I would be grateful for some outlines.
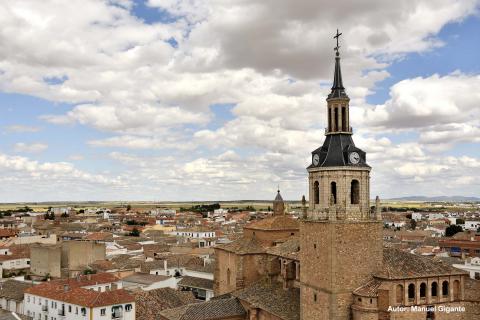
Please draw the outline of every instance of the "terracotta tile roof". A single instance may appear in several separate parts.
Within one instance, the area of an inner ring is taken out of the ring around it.
[[[187,287],[194,288],[198,288],[210,290],[213,290],[213,286],[214,282],[213,280],[196,277],[188,276],[184,276],[177,285]]]
[[[378,289],[382,282],[379,280],[374,278],[368,282],[364,285],[358,288],[353,291],[353,294],[366,297],[377,297],[378,295]]]
[[[18,301],[22,301],[24,297],[24,291],[29,288],[33,286],[33,284],[26,282],[14,280],[8,280],[0,283],[0,297],[4,298]]]
[[[398,250],[398,249],[389,248],[384,250],[383,259],[383,267],[381,271],[374,276],[385,279],[398,279],[415,278],[448,275],[460,275],[467,274],[466,272],[455,268],[446,263],[431,258],[426,256],[420,256]]]
[[[299,230],[299,222],[295,219],[288,215],[281,215],[279,216],[272,216],[261,220],[257,220],[245,225],[244,229],[268,230]]]
[[[217,245],[215,248],[239,254],[252,254],[265,253],[265,250],[255,238],[241,238],[227,244]]]
[[[161,311],[160,315],[169,320],[209,320],[224,319],[232,317],[244,317],[247,313],[239,301],[235,298],[226,299],[210,300],[210,301],[198,304],[192,304],[172,309]]]
[[[114,269],[114,265],[111,261],[107,260],[97,260],[88,265],[88,266],[94,270],[105,271],[109,270]]]
[[[148,291],[140,290],[132,293],[134,294],[136,306],[136,320],[157,320],[159,311],[167,309],[176,308],[187,304],[191,304],[197,302],[192,292],[184,292],[169,288],[162,288]]]
[[[17,230],[13,229],[8,229],[0,228],[0,237],[13,237],[17,235]]]
[[[298,288],[292,288],[285,291],[280,283],[270,283],[266,280],[262,280],[249,287],[232,293],[232,295],[238,298],[239,300],[244,301],[280,318],[284,320],[299,320],[300,314],[300,292]]]
[[[113,274],[109,273],[98,273],[100,274],[82,275],[75,278],[61,279],[45,282],[32,287],[26,290],[26,293],[41,295],[45,292],[52,291],[52,293],[59,291],[63,292],[66,285],[69,289],[82,288],[80,287],[90,286],[98,284],[105,284],[117,282],[120,280],[118,277]]]
[[[0,262],[12,260],[16,259],[29,258],[30,256],[30,247],[27,245],[13,245],[7,248],[10,250],[11,254],[7,255],[0,255]]]
[[[94,232],[89,234],[84,237],[85,240],[100,241],[114,240],[113,239],[113,234],[108,232]]]
[[[300,245],[299,240],[298,238],[294,238],[286,241],[282,243],[268,249],[267,248],[267,253],[269,254],[278,256],[294,260],[299,260]]]
[[[80,287],[70,288],[65,290],[63,285],[54,284],[55,280],[47,283],[40,284],[25,290],[25,293],[31,294],[47,298],[87,307],[99,307],[125,303],[134,302],[134,297],[127,292],[126,290],[122,289],[101,292]]]
[[[158,282],[166,280],[170,278],[169,276],[157,275],[150,274],[146,273],[135,273],[122,279],[122,281],[138,283],[148,285]]]

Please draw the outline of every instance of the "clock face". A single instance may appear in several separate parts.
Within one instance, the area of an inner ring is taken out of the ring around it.
[[[314,154],[313,159],[313,163],[316,167],[319,163],[319,156],[318,154]]]
[[[360,155],[356,152],[351,152],[349,155],[349,159],[352,164],[358,164],[360,161]]]

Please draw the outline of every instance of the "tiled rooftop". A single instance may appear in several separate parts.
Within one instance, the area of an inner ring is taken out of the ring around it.
[[[442,261],[433,259],[425,256],[420,256],[416,255],[396,249],[390,248],[384,250],[383,263],[384,261],[383,269],[378,273],[375,276],[379,278],[390,279],[396,279],[415,278],[457,274],[467,274],[464,271],[457,269]]]
[[[211,300],[207,302],[199,304],[192,304],[172,309],[162,311],[160,314],[168,320],[208,320],[227,319],[231,317],[241,317],[245,316],[246,312],[237,298],[229,298],[225,299]]]
[[[182,286],[193,288],[199,288],[204,289],[213,290],[213,286],[214,282],[213,280],[195,277],[189,276],[184,276],[177,285]]]
[[[232,295],[238,298],[239,300],[243,300],[276,316],[284,320],[298,320],[300,313],[300,292],[298,288],[293,288],[286,290],[278,283],[270,283],[266,280],[262,280],[249,287],[232,293]]]

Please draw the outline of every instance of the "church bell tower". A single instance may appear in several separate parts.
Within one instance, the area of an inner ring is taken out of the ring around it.
[[[336,37],[334,78],[331,91],[326,100],[328,121],[323,145],[312,152],[311,163],[307,169],[309,178],[309,207],[306,217],[302,220],[300,229],[301,299],[301,319],[347,320],[352,318],[350,307],[353,302],[352,291],[369,280],[372,274],[381,267],[383,257],[382,238],[382,219],[371,212],[369,200],[370,188],[370,167],[366,161],[366,153],[355,146],[352,138],[353,132],[350,124],[349,99],[343,84],[340,62],[340,53],[338,41],[341,34],[337,31]]]

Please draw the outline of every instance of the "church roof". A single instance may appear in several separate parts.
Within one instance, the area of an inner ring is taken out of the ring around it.
[[[270,283],[266,280],[262,280],[257,282],[253,285],[241,290],[233,292],[232,295],[237,297],[237,298],[278,317],[284,320],[298,320],[300,316],[300,290],[297,288],[283,289],[282,285],[276,282]]]
[[[335,58],[335,62],[334,81],[331,89],[331,93],[328,95],[328,99],[337,98],[348,98],[343,85],[340,62],[340,56],[338,50]]]
[[[257,220],[250,223],[245,226],[244,229],[267,230],[290,230],[299,229],[299,222],[295,219],[288,215],[278,215],[276,216],[272,216],[261,220]]]
[[[378,295],[378,289],[380,286],[382,282],[380,280],[373,278],[368,282],[364,285],[354,290],[353,293],[356,295],[367,297],[377,297]]]
[[[331,135],[327,135],[325,140],[322,146],[311,153],[319,155],[319,162],[318,167],[348,166],[357,167],[369,167],[366,161],[366,153],[360,149],[356,147],[350,134],[335,134]],[[357,152],[360,156],[360,160],[358,164],[353,164],[349,163],[348,158],[349,153],[353,151]],[[315,167],[313,164],[308,168]]]
[[[294,260],[298,260],[299,258],[300,246],[299,240],[298,238],[294,238],[286,241],[282,243],[268,249],[267,252],[269,254],[278,256]]]
[[[265,253],[265,250],[258,242],[255,237],[251,238],[241,238],[234,241],[230,243],[218,245],[215,248],[220,249],[227,251],[232,252],[239,254],[254,254]]]
[[[160,315],[165,318],[171,320],[210,320],[231,318],[238,317],[245,317],[246,312],[240,302],[235,298],[228,298],[224,299],[214,299],[207,302],[196,304],[191,304],[172,309],[165,310],[160,312]]]
[[[397,249],[390,248],[384,249],[383,260],[383,267],[381,271],[374,275],[375,277],[385,279],[393,280],[398,279],[417,278],[437,276],[456,275],[463,275],[468,273],[459,269],[457,269],[446,263],[440,260],[433,259],[430,257],[424,256],[420,256],[399,250]]]
[[[277,190],[277,194],[274,200],[275,201],[279,201],[283,202],[283,199],[280,193],[280,190]]]

